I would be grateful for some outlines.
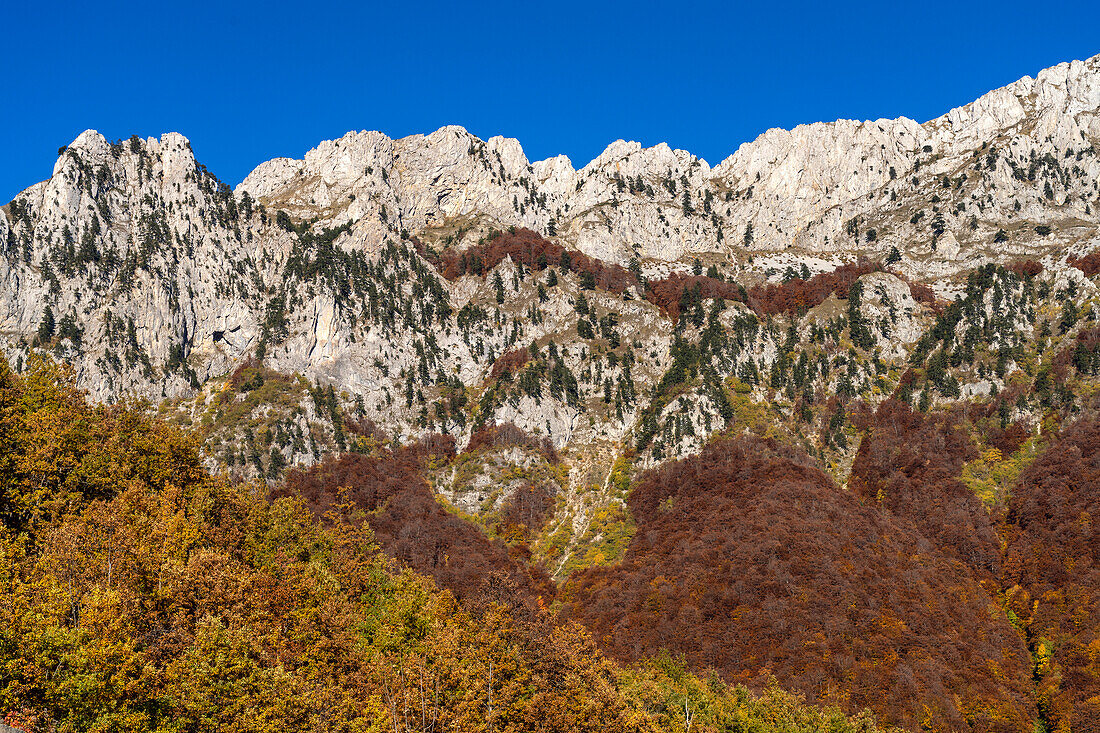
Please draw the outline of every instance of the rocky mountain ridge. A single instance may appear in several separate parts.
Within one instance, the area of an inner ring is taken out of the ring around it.
[[[186,138],[176,133],[112,143],[88,130],[61,151],[50,178],[17,195],[0,216],[0,335],[6,357],[18,367],[37,349],[69,362],[96,401],[141,395],[204,432],[213,463],[277,479],[284,468],[373,442],[411,442],[431,431],[451,433],[463,447],[484,426],[511,424],[569,454],[569,470],[553,490],[565,497],[556,517],[577,541],[599,511],[614,503],[612,468],[624,459],[636,470],[697,452],[718,431],[736,428],[783,435],[815,455],[841,481],[859,443],[842,406],[851,396],[873,406],[900,387],[923,337],[953,296],[979,299],[968,317],[1004,326],[990,343],[997,374],[980,364],[909,391],[915,403],[996,394],[1027,364],[1023,348],[1037,337],[1044,314],[1068,299],[1083,311],[1097,288],[1077,262],[1095,247],[1100,193],[1100,56],[1045,69],[922,125],[908,119],[822,123],[766,132],[714,167],[682,150],[617,141],[579,171],[563,156],[530,163],[516,140],[496,137],[483,142],[457,126],[395,140],[377,132],[349,133],[296,159],[268,160],[232,190],[197,162]],[[1015,266],[1028,259],[1044,284],[1028,291],[1035,270],[991,271],[977,291],[966,275],[991,263]],[[461,506],[474,506],[453,481],[445,489]],[[1013,292],[1015,321],[995,321]],[[504,499],[487,495],[489,512]]]
[[[59,158],[50,179],[18,195],[0,225],[11,250],[22,249],[23,265],[6,264],[9,297],[2,332],[29,338],[42,318],[41,303],[54,282],[77,289],[70,274],[40,267],[46,252],[70,246],[78,267],[97,270],[103,286],[130,285],[94,258],[101,251],[109,267],[123,261],[125,277],[154,244],[182,245],[187,286],[147,287],[136,311],[156,315],[137,323],[139,345],[165,364],[174,345],[208,356],[204,377],[227,370],[208,341],[219,332],[231,358],[240,358],[258,338],[257,289],[271,288],[290,239],[270,221],[234,217],[246,197],[313,223],[313,228],[350,226],[338,239],[339,248],[374,256],[386,240],[407,233],[430,241],[452,235],[452,247],[467,244],[489,227],[527,226],[590,256],[624,265],[637,258],[646,274],[685,268],[685,259],[696,257],[733,275],[757,278],[795,259],[820,272],[860,255],[883,256],[897,245],[903,274],[934,282],[996,257],[1080,254],[1094,239],[1097,162],[1092,143],[1100,132],[1100,57],[1057,66],[998,90],[923,125],[904,118],[871,122],[838,121],[768,131],[713,168],[686,152],[619,141],[578,172],[564,156],[529,164],[516,140],[495,137],[483,143],[456,126],[395,141],[369,131],[320,144],[300,161],[279,158],[260,165],[236,189],[234,198],[194,160],[188,141],[179,135],[112,145],[92,130],[81,134]],[[991,239],[1014,220],[1052,227],[1042,237],[1024,228],[990,252]],[[159,321],[182,295],[184,315],[163,327]],[[123,379],[92,391],[102,397],[133,387]],[[324,306],[319,304],[317,342],[327,339]],[[948,213],[940,222],[920,204]],[[979,156],[979,174],[964,173]],[[217,280],[223,294],[204,293]]]
[[[9,384],[75,379],[97,403],[134,399],[200,438],[208,467],[300,502],[320,516],[352,498],[387,553],[463,597],[495,571],[589,627],[596,643],[623,660],[643,660],[671,649],[697,668],[755,685],[774,673],[783,684],[854,713],[865,706],[910,729],[997,731],[1068,730],[1097,718],[1097,603],[1094,458],[1100,448],[1099,57],[1046,69],[933,120],[838,121],[767,132],[714,167],[687,152],[618,141],[579,171],[564,156],[530,163],[514,139],[479,140],[457,126],[395,140],[376,132],[349,133],[296,159],[269,160],[232,190],[197,162],[187,140],[178,134],[113,142],[90,130],[60,151],[51,177],[16,196],[0,217],[0,333]],[[59,492],[84,475],[56,458]],[[31,434],[62,435],[68,418],[44,432],[34,416],[25,418]],[[17,466],[38,492],[37,462]],[[26,398],[12,414],[39,409]],[[23,446],[39,458],[39,437]]]

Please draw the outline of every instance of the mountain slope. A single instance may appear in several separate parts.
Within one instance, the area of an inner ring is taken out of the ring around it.
[[[668,464],[650,475],[632,493],[629,504],[639,526],[620,567],[580,572],[565,588],[567,615],[586,624],[600,643],[621,659],[637,660],[666,647],[700,667],[714,667],[728,679],[748,682],[765,672],[814,699],[853,708],[870,706],[888,722],[913,729],[1031,731],[1029,656],[1015,630],[966,567],[932,551],[923,537],[836,487],[801,454],[759,439],[718,440],[696,457]]]
[[[1027,471],[1034,461],[1072,481],[1084,466],[1038,459],[1066,431],[1066,445],[1090,445],[1072,426],[1091,409],[1100,367],[1097,230],[1100,199],[1100,57],[1049,68],[921,125],[912,120],[840,121],[767,132],[714,167],[685,151],[618,141],[578,171],[564,156],[530,163],[514,139],[479,140],[457,126],[395,140],[376,132],[349,133],[296,159],[262,163],[234,190],[205,170],[181,135],[112,142],[89,130],[60,152],[51,177],[19,194],[0,215],[0,347],[18,373],[41,352],[71,364],[79,384],[100,404],[137,397],[202,440],[206,467],[304,496],[319,514],[335,507],[342,488],[372,519],[385,550],[465,597],[494,566],[545,598],[581,582],[595,596],[644,595],[640,582],[694,570],[720,586],[723,576],[689,545],[710,531],[705,521],[677,523],[642,502],[672,460],[703,461],[731,439],[772,447],[808,473],[752,518],[751,527],[782,526],[792,542],[828,548],[847,537],[890,537],[885,549],[863,550],[845,573],[882,572],[853,602],[862,615],[844,627],[849,646],[869,630],[867,609],[889,606],[906,628],[860,659],[894,669],[880,711],[913,727],[924,704],[946,728],[996,729],[996,714],[1011,729],[1087,716],[1093,687],[1086,655],[1093,637],[1068,630],[1065,618],[1090,618],[1092,575],[1081,569],[1066,580],[1029,556],[1080,530],[1032,522],[1038,504],[1061,501],[1059,485]],[[774,672],[810,694],[855,706],[850,679],[779,650]],[[770,465],[748,462],[746,473],[699,492],[699,506],[725,501],[717,521],[739,524],[743,485],[771,486]],[[639,624],[646,642],[629,651],[615,647],[616,612],[584,618],[615,653],[647,655],[667,646],[675,619],[662,612]],[[957,671],[939,649],[918,675],[903,670],[931,639],[969,641],[968,633],[986,639]],[[924,625],[915,596],[896,591],[905,578],[918,578],[931,595],[962,589],[937,629]],[[769,668],[745,650],[718,649],[722,663],[686,647],[691,663],[758,680]],[[770,600],[746,595],[767,639],[789,632],[789,615],[767,615]],[[756,535],[721,537],[746,572],[769,575],[744,554]],[[811,582],[787,610],[828,605]],[[798,523],[829,505],[845,521]],[[1080,603],[1049,608],[1064,585]],[[719,618],[706,630],[717,636],[731,627]],[[790,646],[817,642],[793,631]],[[420,444],[455,446],[421,455]],[[1062,638],[1071,651],[1042,650]]]

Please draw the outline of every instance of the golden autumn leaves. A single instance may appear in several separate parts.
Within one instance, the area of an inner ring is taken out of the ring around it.
[[[765,724],[776,730],[870,730],[872,722],[810,707],[774,688],[758,699],[743,689],[692,676],[670,658],[625,670],[604,657],[581,626],[557,623],[545,608],[507,602],[507,580],[497,597],[483,596],[461,604],[424,577],[395,567],[379,550],[361,512],[346,503],[337,504],[322,523],[295,496],[270,501],[262,487],[211,476],[203,470],[196,441],[132,406],[89,406],[64,367],[34,359],[20,375],[0,361],[0,715],[39,731],[306,731],[625,731],[750,729]]]

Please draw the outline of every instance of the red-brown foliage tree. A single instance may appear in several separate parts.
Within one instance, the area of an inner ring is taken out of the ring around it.
[[[791,313],[812,308],[823,302],[831,293],[846,299],[850,287],[863,275],[883,270],[882,264],[875,262],[863,260],[857,263],[844,265],[829,273],[821,273],[806,280],[795,278],[785,283],[758,285],[749,290],[749,305],[758,312],[768,314]]]
[[[1080,258],[1072,258],[1068,260],[1068,264],[1082,271],[1088,278],[1100,273],[1100,251],[1094,251]]]
[[[916,729],[926,723],[936,730],[1031,731],[1028,654],[1022,639],[964,564],[938,553],[922,536],[839,488],[803,454],[769,440],[740,438],[715,442],[699,456],[668,464],[644,476],[628,501],[638,527],[621,566],[582,571],[563,591],[565,617],[585,623],[605,649],[621,659],[634,660],[668,649],[699,669],[714,668],[729,680],[756,682],[769,675],[819,701],[835,702],[852,711],[869,706],[887,721]]]
[[[322,516],[342,503],[341,492],[346,491],[345,497],[363,510],[380,546],[387,554],[417,571],[433,577],[440,586],[450,589],[459,599],[478,594],[494,572],[508,577],[529,598],[553,598],[554,589],[545,572],[529,563],[531,553],[523,544],[510,548],[499,541],[491,540],[475,526],[447,512],[435,499],[422,473],[424,462],[431,454],[453,456],[453,441],[437,438],[425,443],[384,452],[378,457],[347,453],[338,459],[328,460],[305,471],[293,470],[288,473],[286,485],[276,490],[276,496],[300,494],[315,513]]]
[[[1015,487],[1004,527],[1006,543],[1004,583],[1013,608],[1024,626],[1031,645],[1036,652],[1040,705],[1052,730],[1100,732],[1100,526],[1100,418],[1092,414],[1067,427],[1021,476]]]
[[[1031,431],[1023,420],[1018,420],[1011,423],[1002,429],[995,425],[990,430],[987,437],[990,445],[1000,451],[1003,456],[1012,456],[1031,435]]]
[[[626,269],[618,265],[612,265],[574,250],[569,250],[529,229],[518,228],[513,231],[496,233],[490,240],[461,251],[449,250],[433,258],[428,256],[426,248],[418,245],[421,255],[429,258],[445,278],[453,280],[465,274],[483,274],[499,264],[507,257],[532,269],[539,270],[549,267],[561,267],[564,260],[568,262],[568,270],[576,272],[589,272],[594,276],[596,287],[618,293],[638,285],[637,279]]]
[[[1034,260],[1027,259],[1025,260],[1019,260],[1006,265],[1006,269],[1014,273],[1022,279],[1030,279],[1043,272],[1044,268],[1042,264]]]
[[[524,484],[509,497],[500,510],[500,526],[505,534],[527,540],[542,527],[554,506],[554,493],[547,484],[529,482]]]
[[[531,357],[529,349],[525,347],[522,347],[502,353],[494,362],[490,372],[491,379],[497,379],[506,373],[513,375],[517,373],[530,361]]]
[[[468,453],[484,450],[490,450],[514,447],[526,448],[540,453],[550,463],[556,464],[560,461],[560,457],[551,440],[547,437],[538,438],[529,434],[511,422],[486,425],[473,433],[464,452]]]
[[[784,283],[771,283],[753,286],[746,291],[741,285],[705,276],[673,273],[666,278],[648,281],[646,297],[673,318],[678,317],[682,293],[698,286],[702,298],[719,298],[747,303],[755,312],[762,314],[797,313],[820,305],[831,293],[846,299],[850,288],[860,276],[885,269],[880,263],[863,260],[857,263],[844,265],[831,272],[818,274],[807,280],[795,278]],[[935,296],[928,287],[903,279],[909,286],[911,294],[917,301],[931,305],[935,303]]]
[[[960,479],[964,462],[978,457],[975,447],[955,414],[926,415],[913,411],[902,402],[890,398],[879,406],[857,453],[848,482],[848,488],[868,504],[882,507],[901,520],[910,523],[940,549],[950,553],[976,570],[995,576],[999,569],[999,542],[988,513],[982,503]]]
[[[646,298],[663,310],[674,319],[678,318],[683,291],[698,287],[702,298],[721,298],[727,300],[745,302],[745,290],[738,284],[701,275],[689,275],[682,273],[671,273],[668,277],[647,282]]]
[[[885,269],[879,262],[862,260],[804,280],[797,278],[782,284],[757,285],[747,291],[737,283],[701,275],[674,273],[665,278],[647,281],[644,296],[673,318],[678,317],[681,298],[685,290],[699,287],[701,298],[719,298],[747,303],[755,311],[762,314],[793,313],[820,305],[832,292],[845,299],[851,285],[862,275]],[[534,270],[560,266],[566,262],[570,271],[592,273],[597,288],[620,294],[631,288],[640,288],[641,284],[629,270],[566,248],[529,229],[518,228],[513,231],[495,233],[489,240],[463,250],[447,250],[440,254],[431,251],[417,240],[412,239],[420,255],[432,263],[445,278],[452,280],[466,274],[484,274],[508,257]],[[934,293],[925,286],[907,281],[914,298],[920,302],[935,304]]]
[[[937,300],[935,294],[928,286],[918,283],[907,281],[908,286],[912,297],[918,302],[931,306],[933,310],[938,311]]]
[[[345,417],[343,423],[348,432],[361,437],[370,439],[380,444],[384,444],[390,442],[390,437],[386,431],[379,426],[373,419],[365,417],[357,418]]]

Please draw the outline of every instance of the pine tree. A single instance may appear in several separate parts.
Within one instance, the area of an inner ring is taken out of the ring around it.
[[[51,308],[47,305],[37,332],[37,343],[44,345],[51,341],[56,331],[56,325],[54,315]]]

